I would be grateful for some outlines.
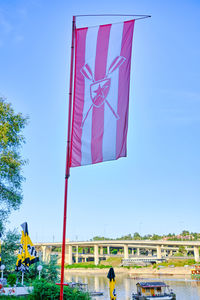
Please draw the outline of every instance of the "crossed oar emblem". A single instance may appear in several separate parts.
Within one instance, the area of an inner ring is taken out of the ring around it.
[[[117,113],[110,104],[107,99],[106,99],[110,89],[111,82],[111,78],[108,78],[109,75],[117,69],[125,62],[126,58],[125,58],[121,56],[117,56],[113,61],[109,67],[107,75],[103,79],[96,81],[95,82],[94,77],[91,69],[89,65],[87,64],[86,64],[82,67],[80,71],[83,75],[86,78],[91,81],[93,82],[90,86],[90,96],[92,100],[92,103],[87,112],[82,122],[81,127],[82,128],[83,127],[86,120],[90,111],[93,107],[93,106],[98,108],[105,102],[108,106],[117,120],[119,119],[119,115]]]

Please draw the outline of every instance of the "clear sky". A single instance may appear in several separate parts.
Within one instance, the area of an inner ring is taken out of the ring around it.
[[[86,0],[69,1],[37,0],[0,0],[0,94],[6,97],[13,105],[14,109],[30,117],[30,122],[25,131],[26,143],[23,148],[23,156],[29,160],[29,164],[23,170],[27,181],[23,184],[24,198],[23,203],[19,211],[12,213],[8,228],[20,228],[20,224],[27,220],[33,242],[46,241],[61,241],[62,237],[64,181],[67,131],[67,123],[71,33],[72,14],[95,14],[106,13],[137,14],[151,14],[152,18],[136,22],[132,58],[128,143],[128,157],[115,161],[72,169],[69,186],[68,218],[67,237],[74,240],[85,240],[97,235],[113,237],[138,231],[142,234],[151,233],[162,234],[172,232],[178,233],[183,229],[199,232],[200,168],[200,14],[200,0],[171,0],[167,1],[141,0],[103,0],[99,2]],[[114,22],[120,19],[106,18],[83,18],[77,20],[77,27]]]

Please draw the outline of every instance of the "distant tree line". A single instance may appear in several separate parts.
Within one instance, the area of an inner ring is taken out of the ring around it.
[[[180,234],[170,233],[166,235],[152,234],[141,235],[137,232],[130,234],[124,235],[120,237],[112,238],[101,236],[96,236],[92,239],[90,239],[94,241],[107,240],[163,240],[161,239],[174,241],[185,240],[200,240],[200,233],[192,232],[187,231],[189,230],[183,230]]]

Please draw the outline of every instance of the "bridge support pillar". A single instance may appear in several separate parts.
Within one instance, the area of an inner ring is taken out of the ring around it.
[[[51,246],[47,246],[46,249],[46,261],[49,262],[51,258],[52,247]]]
[[[103,247],[100,247],[100,255],[103,255]]]
[[[72,260],[72,246],[70,245],[67,246],[67,250],[68,264],[71,265],[72,265],[73,261]]]
[[[78,263],[79,254],[78,250],[78,246],[76,246],[76,263]]]
[[[110,253],[110,248],[111,247],[107,246],[107,252],[108,256]]]
[[[198,246],[194,246],[194,252],[195,262],[199,262],[199,247]]]
[[[137,256],[140,256],[140,248],[137,248]]]
[[[128,249],[128,245],[124,245],[124,259],[128,259],[129,258]]]
[[[157,248],[157,259],[161,259],[162,258],[161,251],[161,246],[158,245]]]
[[[47,260],[46,256],[46,252],[47,246],[42,246],[42,260],[46,262],[46,258]]]
[[[132,248],[132,255],[134,255],[134,248]]]
[[[98,265],[99,263],[99,256],[98,249],[98,245],[94,245],[94,261],[95,265]]]

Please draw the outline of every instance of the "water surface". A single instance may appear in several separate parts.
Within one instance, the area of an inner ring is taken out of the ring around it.
[[[178,300],[200,300],[200,281],[191,280],[190,276],[180,277],[170,276],[166,276],[154,277],[156,276],[148,277],[135,277],[131,278],[127,275],[116,275],[116,284],[117,300],[131,300],[131,293],[136,290],[136,283],[139,281],[152,281],[154,280],[159,281],[163,281],[170,286],[176,294]],[[65,274],[65,280],[69,282],[71,281],[78,282],[87,283],[89,291],[103,291],[104,295],[102,296],[94,297],[93,300],[109,300],[109,295],[108,280],[106,276],[97,274],[93,275],[89,274],[87,275],[82,273],[78,274],[74,274]]]

